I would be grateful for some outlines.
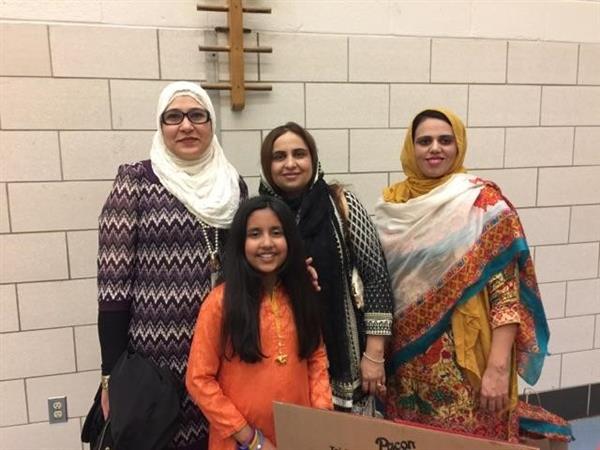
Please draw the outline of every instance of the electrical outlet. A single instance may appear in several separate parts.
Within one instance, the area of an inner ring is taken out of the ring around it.
[[[67,399],[65,395],[60,397],[54,397],[48,398],[48,404],[49,422],[50,424],[63,422],[67,422]]]

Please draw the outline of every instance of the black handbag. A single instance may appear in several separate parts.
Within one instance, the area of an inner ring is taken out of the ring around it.
[[[102,410],[100,401],[101,391],[101,387],[99,387],[94,399],[93,403],[85,419],[81,434],[81,438],[82,442],[90,443],[90,450],[114,450],[112,435],[110,429],[110,418],[105,421]]]
[[[183,393],[183,384],[172,373],[168,368],[158,366],[148,359],[138,353],[126,350],[121,356],[112,370],[109,386],[110,412],[110,428],[115,448],[119,450],[162,450],[172,439],[178,427],[178,420],[180,412],[180,404]]]

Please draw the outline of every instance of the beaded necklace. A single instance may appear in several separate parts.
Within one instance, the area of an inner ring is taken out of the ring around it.
[[[219,228],[214,228],[214,233],[215,239],[214,247],[212,246],[208,236],[207,228],[209,228],[205,223],[201,222],[201,229],[207,245],[209,251],[210,257],[209,268],[210,270],[211,288],[214,288],[216,286],[219,276],[221,265],[219,258]]]

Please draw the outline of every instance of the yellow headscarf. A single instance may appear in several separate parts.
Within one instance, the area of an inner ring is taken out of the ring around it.
[[[403,181],[395,184],[384,189],[383,196],[384,201],[395,203],[402,203],[419,196],[426,194],[438,186],[442,185],[450,178],[452,174],[467,172],[463,166],[467,145],[467,141],[465,127],[461,119],[452,112],[446,109],[440,108],[431,108],[430,110],[440,112],[450,120],[457,146],[457,155],[449,172],[440,178],[427,178],[419,169],[416,162],[413,138],[412,121],[409,126],[406,134],[400,159],[403,170],[407,178]]]

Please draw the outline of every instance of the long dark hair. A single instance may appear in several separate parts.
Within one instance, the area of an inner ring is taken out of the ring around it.
[[[266,196],[258,196],[247,200],[241,204],[233,220],[225,249],[223,270],[225,283],[223,305],[223,315],[221,341],[221,349],[224,356],[228,358],[238,355],[241,360],[248,363],[255,363],[267,356],[262,353],[260,339],[260,306],[263,293],[261,274],[251,267],[245,256],[245,246],[248,218],[254,211],[267,208],[273,211],[280,221],[287,243],[287,257],[278,274],[279,279],[289,296],[296,326],[300,359],[308,358],[316,349],[320,342],[320,326],[317,299],[305,263],[305,254],[302,241],[291,210],[281,201],[275,198]]]

